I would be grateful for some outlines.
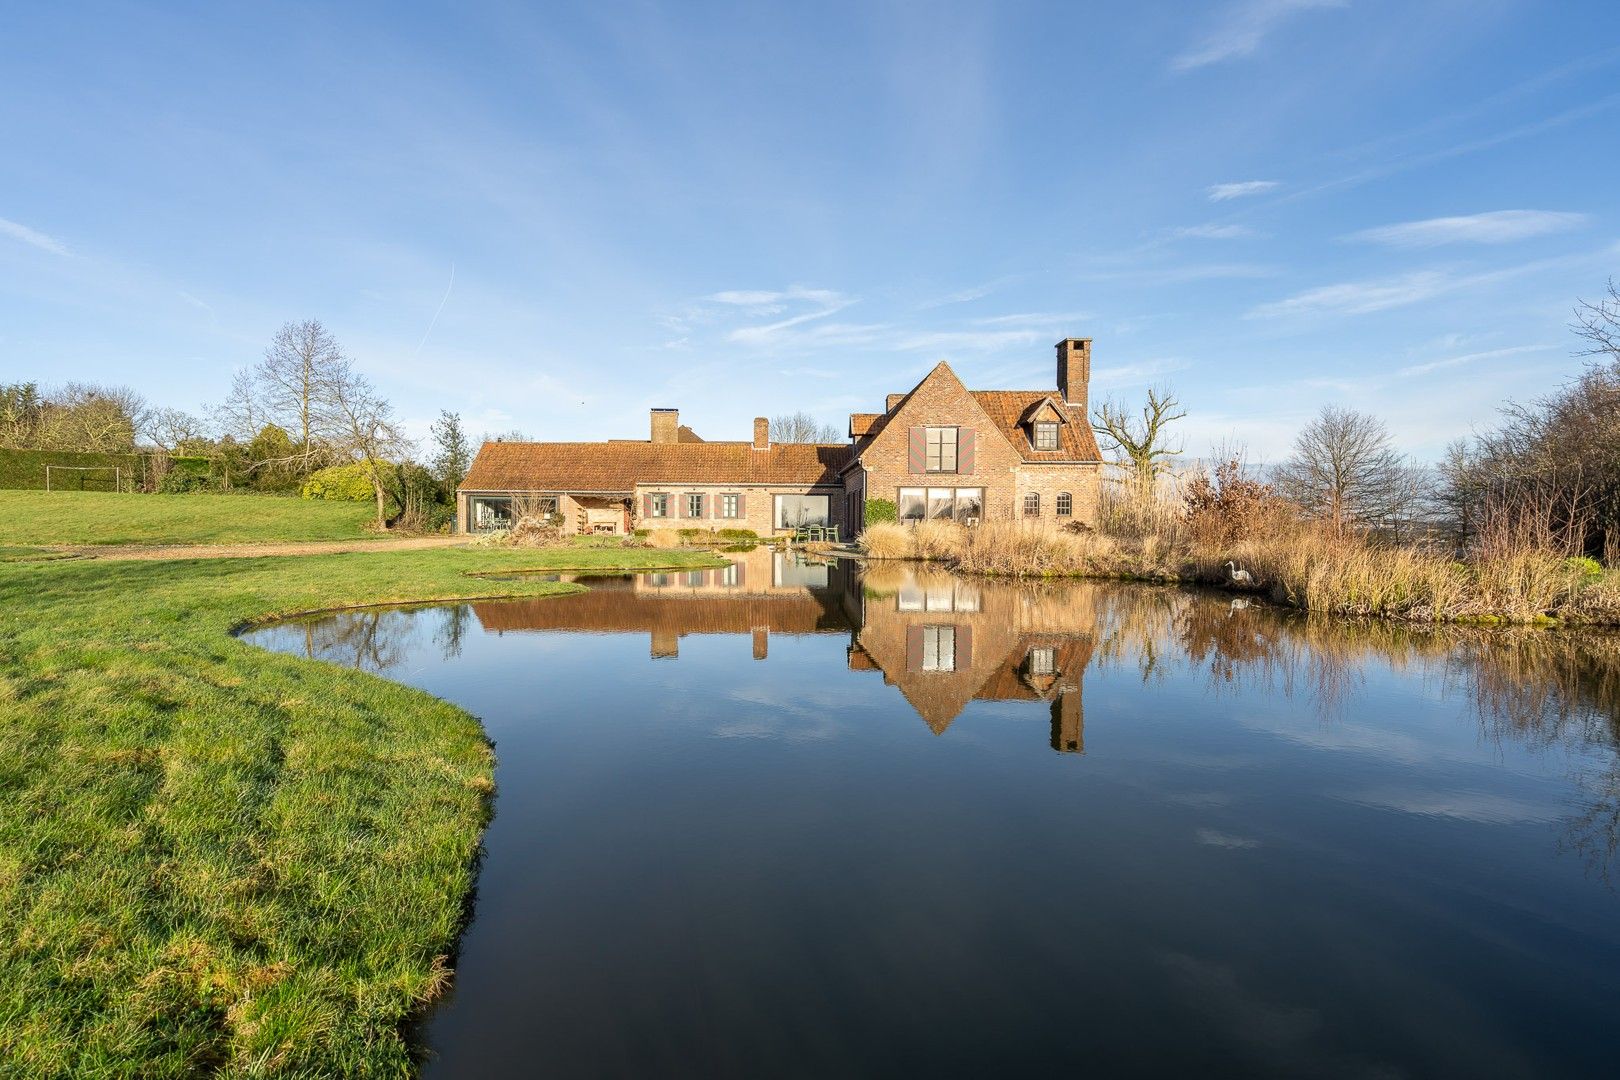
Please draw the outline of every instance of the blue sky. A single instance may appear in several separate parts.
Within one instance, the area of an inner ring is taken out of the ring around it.
[[[1378,413],[1420,457],[1579,370],[1569,310],[1620,271],[1620,27],[1610,3],[1220,0],[1205,4],[763,4],[9,5],[0,27],[0,379],[127,381],[158,402],[200,411],[216,402],[284,320],[320,317],[420,434],[441,406],[461,411],[472,431],[518,428],[541,439],[643,435],[648,406],[671,406],[708,438],[747,438],[750,416],[804,409],[840,424],[946,359],[975,388],[1050,386],[1054,342],[1067,334],[1095,338],[1094,397],[1139,398],[1148,384],[1170,382],[1188,406],[1188,451],[1234,436],[1261,458],[1282,453],[1300,423],[1329,400]]]

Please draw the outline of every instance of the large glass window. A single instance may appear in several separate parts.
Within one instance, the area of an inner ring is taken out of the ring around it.
[[[955,492],[955,515],[957,520],[969,524],[976,524],[983,516],[983,488],[957,488]]]
[[[830,523],[830,501],[827,495],[776,495],[775,500],[775,515],[776,527],[782,529],[793,529],[811,525],[826,525]]]
[[[954,626],[930,626],[922,628],[923,642],[923,670],[934,672],[952,672],[956,670],[955,652],[956,638],[956,630]]]
[[[954,427],[929,427],[925,429],[926,439],[926,471],[931,472],[940,472],[955,473],[957,468],[958,429]]]
[[[1036,422],[1034,426],[1034,446],[1036,450],[1050,451],[1059,449],[1059,425],[1055,422]]]
[[[661,518],[669,516],[669,495],[665,493],[652,493],[649,500],[650,516],[656,518]]]
[[[1055,511],[1058,516],[1063,517],[1072,516],[1072,495],[1067,492],[1061,492],[1056,496],[1055,505]]]
[[[925,517],[926,509],[926,489],[920,488],[900,488],[898,500],[898,516],[901,521],[921,521]]]
[[[944,488],[942,489],[930,489],[928,493],[928,517],[933,520],[951,520],[954,516],[954,489]]]
[[[471,500],[471,518],[470,527],[472,531],[490,531],[509,528],[513,521],[512,500],[508,497],[476,497]]]

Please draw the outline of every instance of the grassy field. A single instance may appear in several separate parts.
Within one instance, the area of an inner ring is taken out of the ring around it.
[[[406,1023],[444,987],[492,786],[492,753],[476,720],[457,708],[381,678],[257,649],[230,637],[231,628],[269,615],[344,605],[502,594],[542,595],[575,587],[526,579],[488,580],[469,573],[539,568],[707,564],[692,552],[605,548],[544,551],[448,548],[316,556],[146,562],[0,560],[0,865],[0,1075],[33,1077],[402,1076],[413,1069]],[[164,503],[155,497],[126,497],[135,506]]]
[[[361,539],[378,535],[363,528],[376,512],[371,503],[333,502],[290,497],[247,494],[140,495],[105,492],[59,492],[0,490],[0,540],[9,545],[197,544]]]

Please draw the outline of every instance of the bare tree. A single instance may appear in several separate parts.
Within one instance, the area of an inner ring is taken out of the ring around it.
[[[313,430],[326,432],[339,453],[362,464],[374,488],[378,528],[386,528],[388,483],[393,475],[391,460],[408,456],[414,448],[395,423],[391,406],[350,362],[344,360],[330,368],[322,380],[322,396],[318,397]]]
[[[845,436],[835,425],[821,422],[807,412],[799,411],[793,414],[774,417],[769,423],[769,438],[774,443],[835,443],[845,441]]]
[[[339,344],[318,320],[284,323],[257,365],[236,377],[224,414],[238,438],[250,438],[266,424],[276,424],[293,438],[292,456],[288,461],[264,463],[292,465],[297,475],[306,476],[326,462],[328,448],[322,444],[321,412],[330,406],[335,393],[334,381],[342,377],[346,361]]]
[[[1105,401],[1095,410],[1092,420],[1093,429],[1108,444],[1104,449],[1116,455],[1116,462],[1127,474],[1127,480],[1135,492],[1144,497],[1152,493],[1159,477],[1169,465],[1169,460],[1182,452],[1182,443],[1171,441],[1167,428],[1187,414],[1169,387],[1149,389],[1139,416],[1134,416],[1122,402]]]
[[[198,449],[208,439],[208,426],[201,418],[180,409],[166,407],[151,410],[141,436],[157,448],[171,454],[177,455]]]
[[[1302,430],[1295,442],[1292,456],[1278,467],[1276,478],[1280,491],[1307,510],[1329,522],[1339,532],[1352,523],[1373,523],[1399,512],[1411,489],[1406,462],[1393,449],[1390,434],[1381,419],[1329,404]]]

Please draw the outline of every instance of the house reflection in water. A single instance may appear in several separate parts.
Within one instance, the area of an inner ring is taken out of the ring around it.
[[[653,659],[677,659],[682,637],[694,634],[749,635],[754,660],[768,659],[771,634],[839,634],[847,636],[849,670],[880,672],[886,684],[895,687],[935,734],[943,734],[971,700],[1047,702],[1051,716],[1051,747],[1063,753],[1084,753],[1083,673],[1093,654],[1097,616],[1092,590],[1084,586],[1025,588],[1004,584],[985,588],[953,575],[908,564],[876,564],[863,568],[850,561],[823,562],[763,547],[727,555],[727,567],[588,579],[591,591],[567,597],[473,604],[474,613],[487,632],[582,631],[647,634]]]
[[[943,733],[971,700],[1047,701],[1052,715],[1051,746],[1062,752],[1084,752],[1082,677],[1093,651],[1096,614],[1089,590],[1083,587],[1027,589],[1004,585],[986,588],[946,573],[902,565],[877,565],[861,581],[864,610],[849,651],[851,669],[881,671],[887,684],[894,685],[936,734]]]

